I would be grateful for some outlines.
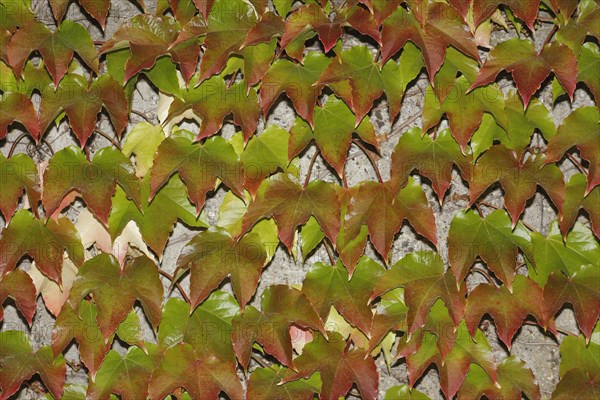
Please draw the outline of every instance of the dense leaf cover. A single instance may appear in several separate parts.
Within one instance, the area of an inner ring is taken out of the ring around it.
[[[542,399],[539,383],[528,364],[512,355],[500,360],[481,327],[490,318],[501,345],[509,352],[522,324],[537,325],[544,334],[560,342],[560,379],[551,399],[598,399],[600,394],[600,116],[597,106],[577,107],[557,125],[539,96],[542,85],[552,77],[552,102],[564,95],[571,102],[578,87],[600,103],[600,4],[595,0],[182,0],[160,0],[151,14],[142,0],[131,3],[141,11],[98,43],[81,24],[65,17],[70,0],[49,0],[56,28],[36,18],[28,0],[0,1],[0,140],[13,146],[0,157],[0,212],[5,223],[0,238],[0,321],[13,305],[29,326],[35,325],[38,294],[55,319],[51,344],[35,349],[26,332],[2,327],[0,334],[0,399],[8,399],[39,376],[37,390],[49,399],[217,399],[221,393],[232,399],[336,399],[350,395],[366,399],[428,399],[413,387],[431,366],[437,369],[441,391],[446,399]],[[327,250],[329,262],[312,262],[301,285],[271,285],[256,295],[263,271],[273,263],[277,246],[304,262],[319,248]],[[403,116],[403,98],[422,73],[427,76],[421,127],[379,134],[371,112],[385,103],[391,124]],[[132,121],[136,82],[144,80],[159,90],[158,123]],[[543,233],[525,223],[523,215],[534,195],[543,194],[558,216]],[[163,269],[163,253],[178,220],[195,233],[180,250],[174,272]],[[372,164],[377,180],[348,184],[349,149],[360,149]],[[406,363],[408,384],[380,391],[380,361]],[[112,10],[110,0],[77,0],[91,22],[104,31]],[[433,212],[453,201],[459,179],[469,188],[449,226],[442,229]],[[66,119],[76,145],[54,152],[46,139],[51,130]],[[393,243],[403,227],[412,227],[424,247],[398,257]],[[298,116],[289,130],[265,121],[284,97]],[[27,135],[36,147],[48,146],[53,154],[47,161],[13,150]],[[554,319],[566,307],[572,309],[580,332],[563,332]],[[66,368],[82,368],[88,373],[88,386],[65,384]],[[331,180],[310,175],[317,156],[331,169]],[[503,29],[519,36],[491,45],[491,31]],[[484,201],[491,188],[501,188],[503,202],[497,207]],[[315,155],[302,175],[299,160],[312,147]],[[208,200],[220,199],[217,216],[204,213]],[[379,169],[377,159],[389,149],[389,171]],[[64,359],[73,342],[81,360]],[[348,34],[360,35],[363,44],[347,46]],[[240,129],[234,134],[221,134],[224,123]],[[102,136],[113,145],[98,149],[95,140]],[[199,127],[193,132],[179,126],[193,120]],[[546,42],[532,40],[549,26]],[[570,163],[580,169],[576,174],[564,172]],[[390,140],[397,133],[401,135],[392,152]],[[149,325],[155,337],[145,336],[143,325]]]

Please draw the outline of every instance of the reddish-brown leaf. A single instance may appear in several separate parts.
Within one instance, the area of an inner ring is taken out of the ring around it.
[[[36,141],[39,139],[40,131],[40,125],[37,113],[30,98],[20,93],[8,93],[3,95],[1,100],[0,98],[0,139],[5,139],[9,127],[15,122],[21,123],[29,132]]]
[[[1,322],[5,314],[2,305],[7,298],[11,297],[14,301],[17,308],[22,314],[31,327],[36,309],[36,304],[37,292],[29,275],[24,271],[17,269],[5,275],[0,281],[0,320]]]
[[[12,217],[24,192],[26,192],[29,205],[33,212],[37,212],[37,207],[41,197],[41,189],[37,167],[33,160],[24,154],[17,154],[7,159],[0,153],[0,182],[2,182],[2,189],[0,192],[0,211],[6,223],[10,223]]]

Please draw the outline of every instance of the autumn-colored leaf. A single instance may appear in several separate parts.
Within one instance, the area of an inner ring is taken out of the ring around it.
[[[0,249],[2,249],[2,257],[0,257],[0,277],[4,277],[15,268],[24,255],[29,255],[36,263],[40,271],[50,279],[60,284],[62,280],[61,273],[63,262],[63,253],[67,252],[75,264],[81,264],[83,260],[83,248],[79,236],[72,223],[66,218],[60,218],[56,221],[51,220],[44,222],[37,219],[29,212],[25,210],[21,210],[14,214],[10,224],[3,229],[0,241]]]
[[[155,156],[150,179],[150,193],[153,199],[162,187],[176,171],[186,184],[188,189],[188,196],[192,203],[196,205],[196,211],[198,215],[204,206],[206,194],[215,188],[217,178],[230,188],[239,196],[243,197],[243,184],[244,178],[242,164],[230,143],[221,137],[210,138],[205,143],[194,143],[189,132],[181,130],[179,134],[173,135],[163,141],[159,146]]]
[[[181,25],[171,17],[160,17],[148,15],[136,15],[120,26],[110,39],[103,44],[99,51],[99,55],[125,47],[129,47],[131,54],[125,66],[124,80],[127,81],[141,70],[151,68],[155,63],[158,56],[169,55],[174,61],[180,65],[184,77],[187,83],[195,71],[200,49],[196,39],[190,38],[182,41],[178,40]]]
[[[273,285],[266,289],[261,298],[261,312],[251,306],[246,308],[243,313],[236,316],[233,321],[233,331],[232,335],[233,347],[239,361],[243,368],[247,371],[254,342],[260,343],[266,352],[272,355],[284,365],[293,368],[294,364],[292,357],[292,339],[290,335],[290,329],[292,325],[306,329],[310,328],[325,334],[324,322],[315,311],[308,298],[299,290],[283,285]]]
[[[279,43],[281,48],[286,50],[288,56],[301,60],[304,47],[304,41],[313,37],[316,31],[326,53],[332,49],[343,32],[342,28],[346,26],[352,27],[364,34],[370,36],[378,42],[380,42],[378,26],[373,17],[364,9],[360,7],[343,8],[331,21],[320,6],[314,3],[303,6],[296,10],[287,18],[284,33]],[[292,49],[288,45],[298,42]]]
[[[314,140],[324,158],[335,170],[340,177],[343,172],[348,152],[353,139],[353,133],[357,134],[361,140],[379,149],[374,127],[369,118],[365,118],[357,126],[355,116],[345,102],[334,96],[330,96],[322,107],[316,107],[314,114],[314,128],[301,118],[297,118],[290,131],[289,152],[288,156],[292,158],[302,152],[310,142]]]
[[[435,75],[440,68],[444,61],[447,47],[451,46],[478,61],[480,60],[476,44],[472,35],[466,27],[461,17],[452,9],[441,3],[435,2],[427,2],[426,20],[423,25],[416,19],[414,15],[402,7],[398,7],[383,23],[382,32],[382,61],[385,62],[396,54],[409,40],[413,42],[420,48],[430,80],[433,82]]]
[[[266,263],[265,245],[257,234],[251,233],[244,235],[239,241],[231,237],[224,230],[216,229],[203,232],[195,236],[183,249],[177,261],[176,279],[180,278],[187,270],[191,268],[190,285],[190,294],[192,310],[202,302],[215,289],[220,285],[225,278],[229,277],[233,287],[233,291],[242,308],[242,310],[254,294],[262,271]]]
[[[65,381],[66,367],[65,358],[61,355],[54,357],[50,348],[46,346],[40,348],[34,352],[30,341],[25,332],[10,330],[0,332],[0,366],[0,400],[6,400],[16,393],[24,382],[29,380],[34,374],[38,374],[50,392],[57,398],[61,398]]]
[[[412,333],[418,328],[424,326],[430,309],[438,298],[442,299],[446,305],[455,324],[459,323],[464,313],[466,289],[464,285],[457,286],[455,278],[449,271],[445,272],[442,259],[436,253],[428,252],[415,252],[406,256],[398,262],[379,279],[372,294],[371,299],[399,287],[404,288],[404,294],[405,302],[408,308],[407,317],[408,333]]]
[[[113,350],[109,352],[95,375],[95,380],[91,381],[88,387],[86,398],[92,400],[106,399],[112,393],[120,395],[123,400],[145,400],[148,394],[147,391],[153,371],[157,368],[160,358],[155,349],[155,345],[149,344],[149,353],[137,347],[130,347],[126,354],[122,355]]]
[[[406,219],[418,233],[424,236],[433,244],[437,244],[435,220],[432,210],[419,183],[411,178],[403,189],[397,192],[393,191],[389,182],[381,183],[366,181],[357,186],[350,189],[352,196],[348,205],[348,209],[344,223],[344,232],[345,238],[353,238],[357,236],[364,224],[368,227],[370,239],[379,255],[387,262],[394,237],[399,231],[403,223]]]
[[[579,327],[589,341],[593,329],[600,316],[600,272],[597,265],[580,265],[572,275],[568,277],[560,271],[553,272],[548,278],[548,281],[544,287],[544,301],[546,308],[545,312],[546,320],[551,318],[567,303],[571,304]]]
[[[312,125],[313,123],[313,116],[316,100],[320,93],[323,85],[318,82],[323,72],[331,61],[322,54],[315,52],[309,52],[303,60],[302,64],[295,63],[285,59],[278,59],[272,64],[262,80],[261,88],[260,92],[263,115],[267,116],[270,109],[273,104],[281,94],[285,92],[287,96],[291,99],[298,114]]]
[[[335,266],[317,263],[312,266],[303,282],[302,291],[307,297],[323,320],[326,320],[333,305],[341,315],[350,323],[366,334],[370,334],[371,321],[373,317],[372,310],[368,303],[371,295],[379,278],[385,271],[382,266],[368,257],[364,257],[358,263],[351,276],[339,260]]]
[[[451,135],[450,130],[446,129],[438,133],[436,138],[432,139],[428,134],[423,135],[422,129],[414,128],[403,133],[398,142],[391,157],[391,175],[390,180],[394,190],[398,190],[407,184],[411,173],[416,169],[421,175],[430,179],[434,190],[442,204],[445,194],[451,185],[452,171],[453,165],[457,165],[464,178],[470,180],[471,172],[471,157],[463,155],[458,144]]]
[[[153,372],[149,387],[149,397],[153,400],[160,400],[178,388],[184,388],[192,398],[199,399],[216,400],[221,391],[225,392],[231,400],[243,400],[243,390],[234,366],[229,363],[225,363],[217,357],[200,353],[187,343],[180,343],[166,350],[158,367]]]
[[[23,125],[36,141],[39,139],[40,131],[40,126],[36,111],[30,98],[20,93],[9,93],[7,94],[3,94],[2,99],[0,99],[0,139],[5,138],[9,128],[14,122],[18,122]]]
[[[536,400],[541,400],[541,395],[539,386],[532,371],[528,368],[524,362],[513,356],[509,356],[503,360],[498,365],[498,379],[499,387],[489,378],[484,369],[477,365],[472,365],[458,393],[458,399],[478,399],[484,396],[487,398],[499,398],[509,400],[519,400],[523,398],[524,393],[527,399]]]
[[[451,268],[458,281],[463,281],[478,256],[484,261],[490,270],[511,290],[517,267],[516,257],[520,249],[529,260],[533,260],[530,243],[530,236],[526,228],[520,222],[513,228],[510,218],[504,211],[497,210],[482,218],[473,210],[458,213],[451,222],[448,239],[448,257]]]
[[[55,91],[46,88],[41,103],[40,124],[41,132],[45,132],[56,119],[64,111],[69,119],[70,125],[81,146],[84,147],[96,128],[97,118],[103,108],[107,111],[114,128],[119,137],[127,126],[129,106],[124,89],[120,84],[108,75],[103,75],[89,83],[85,77],[78,75],[68,74],[61,82]]]
[[[0,321],[2,321],[4,316],[4,310],[2,305],[7,298],[11,297],[14,301],[17,308],[22,314],[31,327],[36,309],[36,305],[37,291],[29,275],[24,271],[17,269],[5,275],[0,281]]]
[[[566,373],[558,383],[552,395],[552,400],[569,400],[574,398],[589,399],[596,400],[598,392],[600,391],[600,379],[590,376],[589,372],[578,368],[574,368]]]
[[[12,37],[8,47],[8,59],[16,75],[20,75],[27,60],[33,51],[38,51],[44,59],[44,64],[53,79],[54,85],[57,86],[67,71],[69,65],[75,52],[97,75],[99,66],[99,58],[89,33],[83,26],[72,21],[63,21],[53,33],[43,23],[36,21],[30,21],[21,27]]]
[[[445,98],[441,104],[431,87],[428,88],[425,95],[425,102],[423,110],[423,130],[426,131],[438,124],[445,113],[448,120],[452,134],[459,144],[463,152],[476,129],[481,125],[484,112],[492,115],[501,127],[507,127],[507,119],[504,110],[504,96],[497,86],[493,85],[483,88],[478,88],[469,93],[467,77],[462,76],[456,79],[455,84],[451,92]]]
[[[390,331],[407,331],[406,317],[408,309],[404,301],[404,290],[400,288],[390,291],[380,296],[381,300],[378,304],[375,314],[373,315],[372,324],[370,330],[370,343],[369,348],[372,349],[376,347]]]
[[[351,88],[351,98],[343,98],[352,108],[356,116],[356,124],[358,124],[373,106],[373,102],[385,93],[390,111],[390,120],[393,121],[399,113],[402,99],[406,87],[416,76],[421,69],[420,65],[408,64],[405,68],[405,64],[401,58],[399,65],[396,61],[389,61],[382,66],[375,62],[371,51],[365,46],[355,46],[348,50],[342,51],[338,58],[334,59],[320,77],[319,83],[344,82],[348,81]]]
[[[301,379],[280,384],[281,381],[287,373],[287,370],[275,366],[271,368],[256,368],[251,374],[248,382],[247,397],[248,400],[313,400],[315,395],[319,393],[320,381],[317,375],[313,375],[308,379]]]
[[[566,184],[566,193],[565,200],[559,222],[561,231],[564,237],[574,224],[579,213],[580,209],[584,209],[587,213],[591,222],[592,228],[597,238],[600,238],[600,188],[596,186],[589,193],[585,194],[587,182],[584,174],[574,174]]]
[[[221,76],[215,76],[202,82],[199,86],[182,90],[181,96],[182,100],[174,99],[168,110],[169,119],[186,111],[190,110],[200,118],[200,129],[197,136],[197,140],[216,134],[221,128],[225,117],[232,113],[234,124],[240,126],[247,140],[256,131],[260,109],[256,89],[252,88],[248,90],[245,81],[240,81],[228,86]]]
[[[354,383],[363,398],[373,400],[377,398],[378,384],[378,374],[374,361],[364,350],[356,348],[348,350],[344,339],[338,332],[327,332],[328,340],[317,332],[312,341],[305,346],[301,355],[293,361],[297,371],[289,371],[282,381],[283,383],[309,377],[316,371],[320,372],[322,384],[319,398],[323,400],[335,400],[346,395]]]
[[[588,160],[590,164],[587,179],[587,186],[585,194],[588,194],[595,186],[600,184],[600,128],[598,124],[600,120],[600,114],[597,107],[582,107],[573,111],[563,122],[559,127],[555,136],[549,141],[547,150],[546,163],[555,162],[561,159],[566,151],[573,147],[577,147],[580,152],[581,158]]]
[[[465,321],[470,332],[473,336],[482,318],[486,313],[492,317],[500,340],[510,349],[513,337],[522,324],[527,315],[533,315],[538,321],[543,322],[544,317],[543,289],[533,281],[521,275],[517,275],[513,282],[512,293],[504,286],[497,288],[490,284],[479,284],[474,290],[470,292],[467,300],[465,312]]]
[[[79,305],[82,299],[89,294],[93,294],[94,300],[98,308],[97,321],[104,338],[108,338],[126,317],[136,300],[140,301],[149,321],[156,328],[161,318],[161,305],[163,298],[163,287],[159,277],[158,268],[154,262],[145,256],[141,256],[126,262],[125,266],[121,269],[116,258],[108,254],[102,253],[88,261],[81,267],[71,289],[69,302],[75,311],[79,311]]]
[[[54,354],[58,355],[67,348],[74,339],[78,344],[81,359],[83,363],[94,377],[111,346],[111,341],[106,341],[97,323],[97,306],[90,302],[85,300],[81,302],[76,312],[69,304],[64,305],[58,315],[52,331],[52,349]]]
[[[105,29],[106,21],[110,7],[110,0],[78,0],[78,4],[91,16],[98,22],[103,30]],[[70,0],[53,0],[49,1],[52,11],[54,17],[57,22],[61,22],[65,14],[70,3]],[[143,4],[143,0],[139,2]]]
[[[537,17],[539,9],[539,0],[532,0],[524,2],[517,0],[476,0],[472,1],[473,7],[473,17],[475,26],[480,25],[483,21],[491,16],[501,4],[510,7],[515,16],[525,22],[529,29],[533,32],[534,30],[534,23]]]
[[[578,398],[587,398],[594,399],[600,388],[600,344],[597,339],[598,329],[597,325],[588,344],[583,337],[569,336],[565,337],[560,346],[560,367],[559,371],[560,379],[551,399],[566,400],[574,396]]]
[[[533,155],[525,160],[519,159],[515,152],[501,145],[496,145],[486,152],[477,162],[473,170],[473,176],[470,186],[470,201],[472,205],[492,183],[499,181],[505,193],[504,199],[505,207],[511,216],[513,226],[517,224],[520,216],[523,212],[527,201],[535,194],[537,186],[542,187],[550,197],[556,207],[561,211],[566,196],[563,175],[560,169],[555,164],[546,164],[543,156]]]
[[[264,218],[274,218],[278,227],[278,236],[282,243],[291,251],[296,228],[305,223],[311,215],[315,217],[329,240],[334,243],[340,227],[339,202],[336,188],[331,184],[321,181],[311,181],[305,188],[294,182],[286,174],[278,174],[263,182],[258,191],[255,198],[250,204],[243,220],[241,234],[247,232],[260,220]]]
[[[561,25],[557,32],[556,37],[558,41],[570,47],[577,56],[582,50],[582,46],[588,35],[596,38],[600,38],[600,28],[598,25],[598,19],[600,16],[600,5],[594,0],[583,0],[576,2],[578,10],[576,18],[568,19],[566,24]],[[587,42],[590,44],[593,42]]]
[[[17,208],[19,200],[26,191],[30,209],[37,213],[37,207],[41,197],[41,190],[38,171],[35,162],[30,158],[24,154],[17,154],[7,159],[4,155],[0,154],[0,182],[2,182],[2,189],[0,192],[0,212],[8,224],[10,221]]]
[[[524,39],[514,38],[500,43],[492,49],[476,80],[471,87],[471,89],[487,84],[495,80],[498,74],[503,70],[511,73],[526,108],[532,96],[540,87],[543,81],[553,72],[572,99],[576,84],[577,59],[571,50],[566,46],[556,42],[546,45],[539,53],[535,50],[533,42]]]
[[[451,351],[442,359],[436,345],[437,339],[431,334],[427,332],[418,351],[405,358],[408,368],[409,383],[412,387],[429,366],[434,363],[439,371],[441,388],[446,398],[451,399],[459,390],[473,362],[483,368],[486,374],[494,383],[499,382],[493,352],[485,336],[481,331],[477,330],[474,341],[469,334],[465,323],[461,322],[458,326],[457,339]]]
[[[117,183],[136,204],[140,204],[140,185],[131,162],[120,151],[113,147],[106,147],[98,151],[91,162],[87,160],[83,150],[70,146],[58,152],[53,156],[44,172],[44,192],[42,203],[47,213],[53,215],[59,212],[65,207],[72,202],[73,198],[70,193],[74,192],[80,195],[90,209],[103,223],[107,224],[111,205],[111,199]]]

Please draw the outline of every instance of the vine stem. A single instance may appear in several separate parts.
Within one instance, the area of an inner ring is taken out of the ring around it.
[[[17,137],[11,146],[11,147],[9,150],[7,158],[10,158],[13,154],[16,147],[21,141],[24,138],[28,135],[27,133],[23,133]]]
[[[306,177],[304,181],[303,188],[306,188],[308,185],[310,180],[313,167],[317,157],[320,153],[321,152],[318,148],[313,155],[310,161]]]
[[[488,282],[496,287],[499,287],[497,283],[485,269],[477,267],[474,267],[470,269],[472,272],[476,272],[480,274],[485,277]]]
[[[323,241],[323,242],[329,258],[331,265],[335,265],[335,260],[332,249],[331,245],[328,243],[327,239]]]
[[[179,283],[175,281],[173,276],[165,271],[159,268],[159,273],[169,280],[171,283],[175,285],[181,294],[185,301],[189,304],[191,304],[191,300],[190,299],[183,289]]]
[[[553,25],[553,26],[550,31],[543,44],[542,48],[546,46],[550,41],[555,32],[557,31],[558,27],[557,25]]]
[[[105,132],[102,131],[96,128],[94,131],[102,136],[113,144],[117,149],[122,150],[122,148],[120,144],[113,138]]]
[[[575,165],[577,169],[585,175],[587,176],[588,175],[588,171],[583,166],[580,161],[575,158],[572,154],[568,153],[567,154],[567,158]]]
[[[577,337],[579,335],[578,334],[565,330],[557,328],[556,329],[557,332],[566,336],[573,336]],[[523,323],[524,324],[528,325],[542,327],[540,328],[545,329],[536,321],[537,322],[526,320],[524,320]]]
[[[383,180],[379,169],[376,162],[371,153],[364,145],[357,140],[353,140],[353,143],[359,147],[367,157],[369,160],[374,169],[378,179],[379,183],[383,183]]]
[[[131,110],[132,113],[137,115],[141,117],[149,123],[153,124],[153,122],[151,118],[144,113],[139,111],[133,110]]]

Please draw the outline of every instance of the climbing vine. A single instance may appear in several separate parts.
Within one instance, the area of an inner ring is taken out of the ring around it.
[[[218,399],[336,399],[347,396],[389,400],[430,398],[414,387],[433,365],[443,397],[466,399],[596,399],[600,390],[600,343],[597,324],[600,314],[600,75],[600,6],[596,0],[159,0],[157,5],[131,0],[139,12],[108,33],[110,0],[48,0],[55,24],[36,17],[29,0],[0,1],[0,210],[4,223],[0,238],[0,313],[15,307],[29,329],[37,323],[38,294],[54,320],[50,344],[37,347],[27,330],[3,320],[0,335],[0,399],[15,398],[26,385],[47,399]],[[511,353],[511,345],[525,323],[560,344],[559,382],[553,392],[542,395],[537,378],[526,362]],[[301,285],[275,284],[257,292],[264,271],[280,261],[276,252],[286,252],[309,267]],[[535,195],[542,195],[556,215],[549,227],[533,228],[524,216]],[[191,231],[173,269],[166,267],[164,254],[177,224]],[[134,98],[141,83],[153,85],[160,97],[151,115],[136,109]],[[393,245],[403,225],[411,228],[423,246],[400,257]],[[373,179],[356,182],[347,165],[357,155],[370,162]],[[404,362],[406,384],[382,390],[379,377]],[[270,118],[277,105],[286,101],[297,117],[287,128]],[[579,331],[564,330],[555,320],[564,308],[571,308]],[[47,138],[58,125],[73,144],[58,150]],[[407,115],[405,101],[416,94],[422,96],[421,114]],[[555,122],[552,107],[561,101],[573,105],[564,120]],[[68,369],[87,373],[87,385],[65,383]],[[88,21],[72,21],[67,8],[80,7]],[[383,128],[374,122],[373,111],[385,112],[390,123]],[[501,359],[490,343],[490,334],[509,355]],[[577,90],[592,99],[585,107],[573,101]],[[454,213],[448,228],[440,224],[439,213]],[[90,25],[105,32],[103,41],[89,34]],[[313,173],[317,162],[324,164],[327,177]],[[502,197],[491,202],[488,195],[499,187]],[[35,152],[21,151],[27,141]],[[78,353],[66,355],[75,342]]]

